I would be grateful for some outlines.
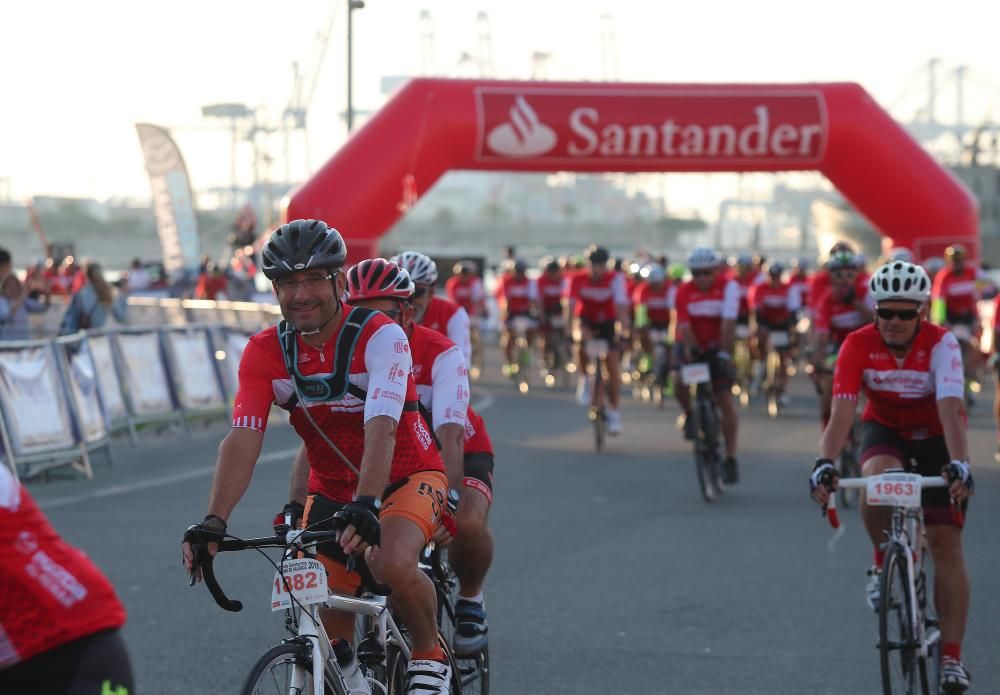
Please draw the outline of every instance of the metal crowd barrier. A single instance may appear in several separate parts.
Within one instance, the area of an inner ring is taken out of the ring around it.
[[[91,454],[103,450],[111,464],[111,437],[125,432],[133,446],[144,429],[169,427],[190,436],[191,421],[228,416],[236,392],[239,361],[249,336],[281,317],[276,306],[243,302],[220,302],[133,297],[129,303],[129,325],[80,332],[72,335],[34,340],[0,341],[0,462],[10,467],[16,477],[31,477],[66,464],[92,479]],[[42,329],[54,335],[63,312],[53,305]]]

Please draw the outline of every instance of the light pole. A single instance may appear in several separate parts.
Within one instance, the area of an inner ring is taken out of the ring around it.
[[[347,95],[346,121],[347,131],[349,134],[353,128],[353,119],[354,115],[353,102],[353,72],[352,37],[352,19],[353,11],[357,9],[362,9],[365,5],[364,0],[350,0],[347,4]]]

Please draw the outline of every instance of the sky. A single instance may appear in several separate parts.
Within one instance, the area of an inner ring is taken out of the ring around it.
[[[292,63],[298,61],[308,77],[320,71],[309,117],[309,164],[314,170],[344,141],[346,0],[88,0],[23,0],[0,4],[0,86],[5,99],[0,115],[0,196],[6,183],[14,200],[36,195],[149,198],[149,185],[133,125],[139,121],[170,127],[186,159],[195,190],[230,184],[230,135],[217,123],[201,119],[202,105],[233,101],[261,108],[262,118],[276,118],[286,109],[292,90]],[[533,51],[548,52],[547,78],[601,80],[610,76],[601,51],[601,29],[613,28],[618,80],[662,82],[758,82],[857,81],[899,118],[908,118],[922,104],[926,78],[919,72],[931,56],[941,59],[938,118],[951,121],[955,110],[950,72],[958,65],[968,65],[966,113],[970,121],[1000,114],[1000,3],[993,0],[841,0],[837,3],[789,0],[671,2],[666,0],[366,0],[365,7],[354,12],[355,105],[362,110],[381,105],[380,78],[385,75],[474,74],[458,58],[478,50],[478,12],[489,16],[495,77],[530,79]],[[300,179],[307,173],[303,142],[291,143],[291,176]],[[317,35],[334,18],[326,57],[320,63]],[[421,32],[433,30],[433,66],[422,58]],[[239,153],[240,182],[249,182],[249,147]],[[274,137],[270,147],[280,156],[281,138]],[[429,12],[430,23],[419,21],[420,10]]]

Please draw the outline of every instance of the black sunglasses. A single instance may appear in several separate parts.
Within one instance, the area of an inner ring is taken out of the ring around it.
[[[692,277],[700,277],[707,276],[711,275],[714,271],[710,269],[704,269],[702,270],[695,270],[691,271]]]
[[[429,288],[417,285],[414,290],[413,297],[416,298],[421,298],[429,293]]]
[[[910,321],[916,319],[919,314],[919,310],[915,309],[897,309],[881,308],[882,307],[876,309],[876,313],[880,319],[889,320],[897,317],[903,321]]]

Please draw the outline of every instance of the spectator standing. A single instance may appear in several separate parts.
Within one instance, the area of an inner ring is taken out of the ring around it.
[[[107,322],[110,313],[116,320],[123,323],[127,321],[127,281],[119,289],[118,296],[114,298],[112,288],[105,278],[99,264],[90,262],[84,272],[86,281],[80,289],[73,294],[59,330],[61,335],[74,333],[81,330],[103,327]]]
[[[131,290],[136,291],[143,291],[148,289],[151,283],[151,278],[149,273],[144,266],[139,257],[133,259],[128,269],[128,283]]]
[[[228,279],[222,270],[213,262],[210,261],[205,264],[203,271],[199,275],[194,292],[194,299],[219,300],[225,300],[228,296]]]
[[[26,290],[15,273],[9,272],[0,278],[0,340],[22,340],[31,338],[31,327],[28,313],[41,313],[48,309],[47,294],[45,302],[29,297]]]

